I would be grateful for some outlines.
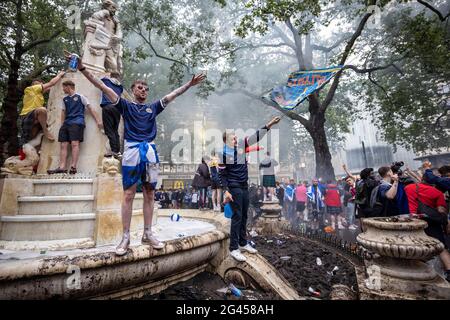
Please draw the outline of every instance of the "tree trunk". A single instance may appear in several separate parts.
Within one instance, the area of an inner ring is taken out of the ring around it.
[[[13,61],[10,66],[10,71],[8,76],[7,89],[7,95],[4,97],[2,114],[3,114],[0,130],[0,160],[1,164],[10,156],[18,154],[19,145],[18,136],[18,125],[17,127],[18,113],[17,106],[19,102],[18,86],[18,82],[20,63]]]
[[[324,181],[329,180],[335,180],[335,175],[331,160],[331,155],[326,136],[325,129],[325,114],[322,112],[312,112],[310,118],[311,126],[307,129],[313,141],[314,148],[315,152],[316,168],[316,178],[323,178]]]

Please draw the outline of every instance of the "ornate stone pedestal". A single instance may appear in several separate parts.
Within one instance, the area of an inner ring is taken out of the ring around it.
[[[257,221],[255,226],[256,230],[259,234],[268,235],[281,233],[288,228],[289,224],[281,215],[282,206],[280,206],[278,201],[264,201],[261,209],[263,213]]]
[[[437,275],[433,268],[424,262],[441,253],[444,248],[443,244],[437,240],[428,236],[424,233],[427,223],[421,220],[402,217],[392,217],[390,218],[371,218],[362,220],[366,231],[357,237],[357,241],[365,248],[375,254],[374,259],[365,261],[368,278],[364,282],[362,290],[371,299],[378,295],[380,299],[389,298],[410,298],[435,299],[450,298],[450,287],[446,281]]]

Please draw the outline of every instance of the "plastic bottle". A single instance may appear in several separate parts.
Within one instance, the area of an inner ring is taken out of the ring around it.
[[[320,297],[320,292],[315,290],[311,287],[309,287],[308,290],[311,294],[317,297]]]
[[[74,72],[76,72],[78,68],[78,62],[79,56],[77,54],[73,53],[72,53],[70,57],[69,66],[69,71]]]
[[[227,203],[224,207],[224,213],[225,217],[231,219],[233,214],[233,211],[231,206],[230,203]]]
[[[332,271],[331,271],[333,275],[337,275],[336,274],[339,269],[337,266],[335,266]]]
[[[242,296],[242,292],[232,284],[230,284],[229,287],[230,290],[233,295],[237,297],[241,297]]]

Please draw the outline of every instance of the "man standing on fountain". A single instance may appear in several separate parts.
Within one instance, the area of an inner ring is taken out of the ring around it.
[[[80,58],[78,60],[78,68],[93,85],[102,91],[105,95],[119,110],[124,120],[124,150],[122,162],[122,174],[124,193],[122,203],[123,238],[116,250],[117,255],[126,255],[130,240],[130,228],[132,212],[132,206],[136,191],[138,181],[142,180],[144,201],[143,207],[144,221],[144,231],[142,239],[142,244],[149,244],[156,249],[162,249],[165,245],[153,236],[151,228],[154,204],[154,195],[157,181],[159,162],[155,144],[153,142],[157,134],[156,117],[169,103],[192,87],[200,83],[207,77],[203,74],[194,75],[191,80],[181,87],[175,90],[161,99],[149,104],[146,101],[149,90],[147,83],[141,79],[133,82],[131,88],[134,98],[132,102],[118,96],[112,89],[108,87],[99,79],[90,73],[83,65]]]
[[[245,150],[250,146],[257,143],[267,132],[274,125],[280,121],[281,117],[275,117],[261,129],[251,136],[239,141],[237,137],[230,132],[223,132],[223,138],[224,146],[223,153],[219,159],[221,163],[219,169],[220,184],[225,192],[224,197],[224,204],[229,202],[234,212],[231,219],[230,242],[230,255],[238,261],[246,261],[246,257],[241,252],[241,250],[251,253],[255,253],[258,251],[247,243],[246,235],[247,213],[249,205],[248,178],[248,168]]]

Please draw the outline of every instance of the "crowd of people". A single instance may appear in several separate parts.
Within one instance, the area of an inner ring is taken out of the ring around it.
[[[446,165],[439,168],[435,174],[432,169],[432,164],[426,160],[419,171],[415,172],[407,168],[403,171],[404,162],[396,162],[389,166],[382,166],[376,171],[372,168],[365,168],[357,175],[351,174],[343,164],[343,168],[347,174],[343,179],[334,181],[330,180],[325,183],[319,179],[297,183],[292,179],[288,182],[277,182],[276,194],[283,208],[283,214],[294,226],[307,222],[312,230],[323,230],[327,232],[346,229],[358,232],[363,230],[362,220],[366,218],[402,216],[423,219],[428,223],[425,233],[443,243],[446,249],[439,256],[444,267],[446,279],[450,281],[450,255],[448,247],[450,231],[449,220],[450,166]]]
[[[425,161],[420,171],[415,172],[407,168],[402,171],[403,162],[396,162],[389,166],[382,166],[376,171],[372,168],[365,168],[357,175],[352,174],[344,164],[343,168],[347,175],[341,179],[324,181],[320,178],[297,182],[293,179],[275,181],[273,167],[277,164],[268,154],[261,167],[263,185],[249,184],[248,189],[248,200],[252,215],[261,215],[261,207],[264,201],[278,201],[282,207],[282,215],[295,227],[306,226],[314,231],[336,232],[340,230],[348,230],[353,233],[364,231],[361,219],[377,217],[407,216],[426,220],[429,226],[425,229],[426,234],[440,241],[447,247],[450,230],[448,223],[449,217],[450,166],[443,166],[433,173],[431,162]],[[204,158],[196,173],[195,183],[196,187],[183,190],[160,190],[156,195],[163,208],[190,208],[223,211],[222,197],[224,193],[220,186],[220,181],[213,182],[215,174],[211,168],[216,168],[217,159]],[[446,277],[450,280],[450,255],[447,249],[439,255],[446,271]],[[213,191],[217,193],[213,199]]]

